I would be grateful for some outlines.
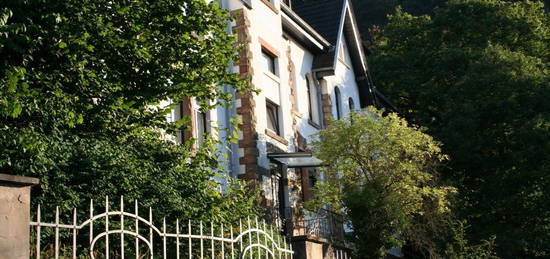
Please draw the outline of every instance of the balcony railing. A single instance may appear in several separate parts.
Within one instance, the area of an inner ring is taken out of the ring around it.
[[[307,210],[302,218],[295,221],[295,233],[299,235],[306,235],[326,239],[330,241],[344,241],[344,223],[343,218],[341,215],[326,209],[323,209],[316,213],[308,211]]]

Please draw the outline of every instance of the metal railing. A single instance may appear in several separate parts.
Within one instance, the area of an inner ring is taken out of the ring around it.
[[[325,245],[328,245],[327,249],[323,248],[324,253],[323,258],[334,259],[344,259],[351,258],[351,252],[353,245],[345,239],[345,233],[343,216],[329,210],[323,209],[316,213],[302,209],[303,210],[287,207],[280,211],[272,211],[272,217],[277,223],[280,222],[283,227],[285,235],[291,239],[298,238],[297,240],[303,240],[302,237],[311,238],[321,238],[326,240]]]
[[[121,197],[119,210],[110,210],[108,197],[105,198],[104,212],[95,215],[93,201],[90,201],[89,217],[80,223],[77,219],[77,210],[73,208],[72,223],[68,224],[60,222],[59,206],[55,209],[55,223],[42,222],[41,207],[37,206],[36,221],[30,221],[34,237],[31,245],[34,251],[33,257],[39,258],[43,255],[48,258],[104,258],[109,259],[110,256],[117,258],[133,257],[137,258],[152,258],[159,252],[163,258],[267,258],[292,258],[293,253],[292,248],[276,231],[264,221],[257,218],[239,221],[238,226],[225,226],[221,224],[206,224],[201,221],[195,222],[189,220],[185,222],[175,221],[175,226],[168,226],[176,232],[168,232],[166,219],[162,218],[162,227],[154,226],[153,211],[149,208],[147,216],[139,216],[138,200],[134,202],[133,213],[125,210],[123,197]]]
[[[322,209],[317,212],[306,211],[302,219],[297,220],[296,228],[302,228],[306,235],[308,235],[323,238],[332,241],[344,241],[344,222],[342,216],[334,212],[324,209]]]

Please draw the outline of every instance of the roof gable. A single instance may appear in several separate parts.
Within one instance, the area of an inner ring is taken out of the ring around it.
[[[332,45],[326,52],[315,56],[312,69],[319,76],[325,76],[334,75],[338,58],[338,54],[341,42],[345,39],[347,42],[347,49],[350,56],[353,69],[355,74],[361,101],[361,108],[370,105],[376,105],[376,99],[373,90],[373,85],[369,76],[366,57],[358,27],[350,0],[307,0],[303,3],[293,6],[294,11],[299,15],[327,40]]]
[[[328,41],[333,46],[324,53],[315,56],[312,70],[334,72],[337,60],[338,50],[342,38],[346,37],[349,43],[348,50],[352,59],[355,73],[359,76],[365,76],[367,66],[366,59],[356,21],[349,0],[310,0],[292,6],[292,8],[296,13]]]

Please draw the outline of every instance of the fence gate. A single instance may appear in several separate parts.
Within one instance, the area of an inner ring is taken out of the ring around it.
[[[120,198],[119,210],[110,210],[108,197],[105,197],[104,213],[95,214],[93,201],[90,201],[89,212],[89,217],[80,223],[77,218],[77,210],[73,208],[72,219],[68,216],[61,217],[58,206],[53,217],[54,222],[47,223],[42,221],[41,208],[37,206],[36,221],[32,221],[31,256],[37,258],[107,258],[152,258],[160,256],[164,258],[259,258],[292,258],[293,250],[274,228],[263,220],[253,219],[240,220],[238,225],[227,226],[188,220],[184,222],[177,220],[168,225],[164,217],[160,226],[156,226],[153,217],[153,210],[149,208],[147,216],[139,216],[138,200],[134,202],[133,213],[128,212],[124,205],[124,198]],[[60,222],[62,218],[73,223],[70,224]]]

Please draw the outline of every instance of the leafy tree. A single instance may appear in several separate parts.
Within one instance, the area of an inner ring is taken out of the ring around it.
[[[548,154],[550,147],[550,80],[548,63],[550,55],[550,20],[541,2],[509,2],[494,0],[454,0],[435,12],[434,16],[413,16],[398,9],[380,35],[376,36],[375,56],[370,59],[379,87],[390,97],[406,118],[414,123],[428,128],[427,132],[443,144],[442,148],[451,158],[443,176],[460,190],[460,201],[456,206],[460,216],[473,225],[468,230],[468,235],[478,241],[495,235],[500,257],[550,257],[549,220],[550,160]]]
[[[395,8],[399,6],[409,13],[416,15],[432,14],[435,8],[443,5],[448,0],[352,0],[353,5],[360,31],[363,36],[371,40],[371,34],[370,30],[383,27],[387,24],[388,20],[387,16],[394,12]]]
[[[465,226],[464,222],[458,221],[453,221],[449,223],[450,227],[450,232],[446,238],[445,243],[445,250],[443,254],[443,258],[464,259],[468,258],[471,259],[479,259],[498,258],[494,251],[494,237],[489,240],[483,240],[480,244],[474,245],[470,245],[465,233]]]
[[[436,8],[443,7],[449,0],[352,0],[354,9],[361,34],[366,38],[364,39],[372,40],[371,38],[372,34],[385,26],[388,22],[388,15],[394,14],[395,8],[399,7],[406,12],[415,16],[424,15],[433,15]],[[550,0],[538,0],[543,2],[547,11],[550,6]],[[524,0],[506,0],[510,2]]]
[[[218,193],[218,186],[212,179],[219,171],[216,164],[218,155],[213,148],[215,142],[209,141],[200,149],[191,151],[191,142],[177,145],[163,137],[165,133],[175,133],[186,119],[179,123],[168,123],[165,115],[172,107],[161,107],[160,102],[167,99],[176,102],[185,97],[196,97],[205,110],[211,108],[210,101],[217,100],[220,104],[232,97],[221,89],[225,85],[232,85],[238,91],[246,90],[247,86],[237,75],[228,73],[227,68],[235,55],[234,38],[226,32],[229,17],[227,11],[201,0],[182,1],[170,0],[149,1],[57,0],[7,0],[0,3],[0,160],[0,172],[37,177],[42,181],[33,194],[33,202],[50,208],[58,204],[64,209],[85,205],[88,199],[103,200],[105,195],[116,197],[124,195],[126,200],[139,199],[143,207],[152,206],[158,216],[162,216],[222,221],[233,221],[242,216],[259,213],[253,202],[255,196],[237,183],[225,194]]]
[[[395,114],[384,116],[382,111],[370,107],[368,111],[353,114],[347,118],[331,122],[331,127],[318,133],[318,140],[312,143],[316,156],[330,165],[323,170],[324,181],[315,186],[315,199],[309,206],[316,207],[326,205],[337,211],[343,210],[348,217],[353,228],[354,240],[358,249],[357,253],[360,258],[383,258],[388,249],[402,246],[408,241],[430,253],[437,253],[434,242],[426,233],[436,233],[441,221],[449,211],[449,195],[455,192],[455,188],[437,185],[436,169],[447,157],[440,152],[439,144],[416,127],[408,125],[406,121]]]

